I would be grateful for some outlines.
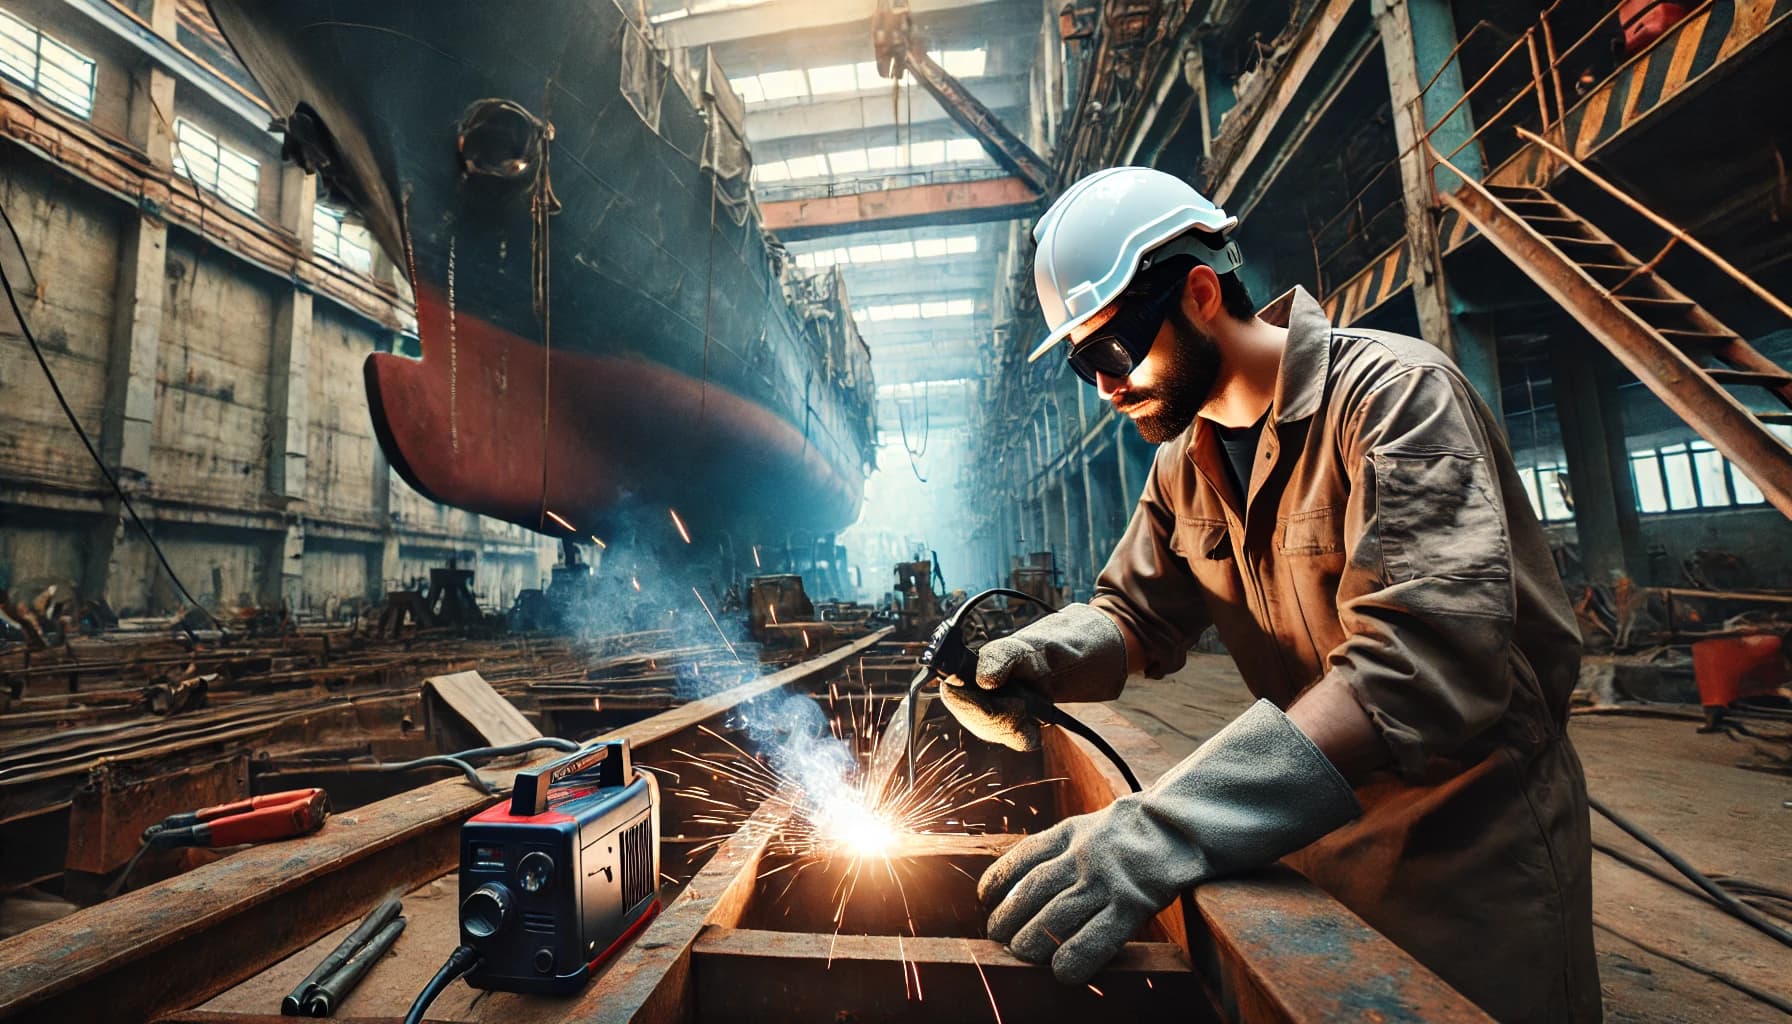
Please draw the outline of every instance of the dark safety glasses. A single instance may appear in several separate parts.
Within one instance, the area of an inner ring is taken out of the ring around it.
[[[1097,386],[1097,373],[1122,378],[1127,377],[1148,354],[1163,323],[1170,303],[1179,295],[1185,278],[1177,274],[1156,296],[1123,295],[1117,312],[1098,331],[1072,346],[1067,356],[1070,367],[1086,383]]]

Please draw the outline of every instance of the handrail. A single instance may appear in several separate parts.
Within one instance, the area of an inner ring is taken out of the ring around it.
[[[1612,196],[1709,260],[1734,280],[1787,318],[1792,320],[1792,306],[1774,295],[1684,230],[1653,211],[1605,179],[1565,150],[1537,134],[1518,126],[1515,131],[1521,136],[1539,145]]]

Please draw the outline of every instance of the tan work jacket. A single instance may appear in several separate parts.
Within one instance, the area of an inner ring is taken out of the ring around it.
[[[1545,540],[1493,415],[1441,351],[1422,340],[1375,331],[1332,328],[1317,301],[1298,288],[1264,315],[1289,330],[1286,350],[1244,504],[1238,504],[1211,426],[1202,420],[1159,450],[1130,525],[1098,580],[1092,604],[1118,618],[1142,643],[1148,676],[1173,672],[1206,626],[1215,626],[1253,694],[1286,708],[1315,681],[1333,676],[1355,696],[1387,745],[1392,765],[1357,786],[1365,816],[1289,858],[1288,862],[1501,1021],[1593,1021],[1602,1014],[1592,939],[1588,805],[1580,765],[1563,731],[1581,650],[1580,634]]]

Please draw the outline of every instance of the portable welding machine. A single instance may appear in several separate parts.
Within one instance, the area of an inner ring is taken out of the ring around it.
[[[634,769],[627,740],[598,742],[545,767],[517,774],[511,800],[474,816],[462,826],[459,881],[461,941],[478,956],[464,978],[480,989],[538,993],[567,993],[583,986],[596,968],[641,930],[658,912],[660,813],[658,785],[650,773]]]

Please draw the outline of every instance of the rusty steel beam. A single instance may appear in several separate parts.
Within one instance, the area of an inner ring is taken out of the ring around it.
[[[1792,450],[1765,429],[1753,413],[1722,386],[1708,376],[1695,359],[1657,334],[1636,312],[1614,300],[1610,292],[1478,183],[1467,179],[1458,190],[1440,193],[1444,203],[1456,210],[1542,290],[1572,316],[1677,415],[1748,476],[1776,508],[1792,517]]]
[[[1206,973],[1209,989],[1223,994],[1223,1002],[1237,1005],[1237,1020],[1256,1022],[1314,1022],[1354,1019],[1484,1022],[1490,1019],[1468,1000],[1326,893],[1294,873],[1276,868],[1262,874],[1207,883],[1193,890],[1194,911],[1185,922],[1173,904],[1157,921]],[[1063,811],[1068,814],[1095,810],[1130,791],[1118,773],[1088,742],[1058,729],[1044,730],[1048,773],[1066,776]],[[1065,707],[1108,740],[1147,784],[1177,763],[1162,747],[1112,709],[1100,704],[1071,704]]]
[[[1036,213],[1043,200],[1041,194],[1016,176],[971,181],[928,185],[761,203],[763,226],[788,242],[885,229],[977,223],[1015,219]]]
[[[344,924],[395,888],[411,889],[457,866],[459,824],[494,801],[457,779],[431,784],[334,818],[319,832],[304,839],[249,848],[218,862],[84,910],[0,944],[0,1017],[65,1023],[74,1020],[143,1020],[197,1005]],[[827,655],[608,734],[631,739],[640,761],[671,760],[670,747],[745,702],[779,689],[800,687],[836,671],[889,634],[887,628]],[[556,755],[546,753],[530,763],[542,763]]]
[[[1182,950],[1169,943],[1131,943],[1087,986],[1069,988],[1055,982],[1046,967],[1020,961],[999,944],[986,939],[916,936],[803,933],[709,927],[698,937],[692,952],[697,1007],[727,1007],[719,1017],[735,1024],[776,1024],[796,1020],[852,1020],[941,1024],[999,1019],[1031,1022],[1111,1020],[1217,1021]]]

